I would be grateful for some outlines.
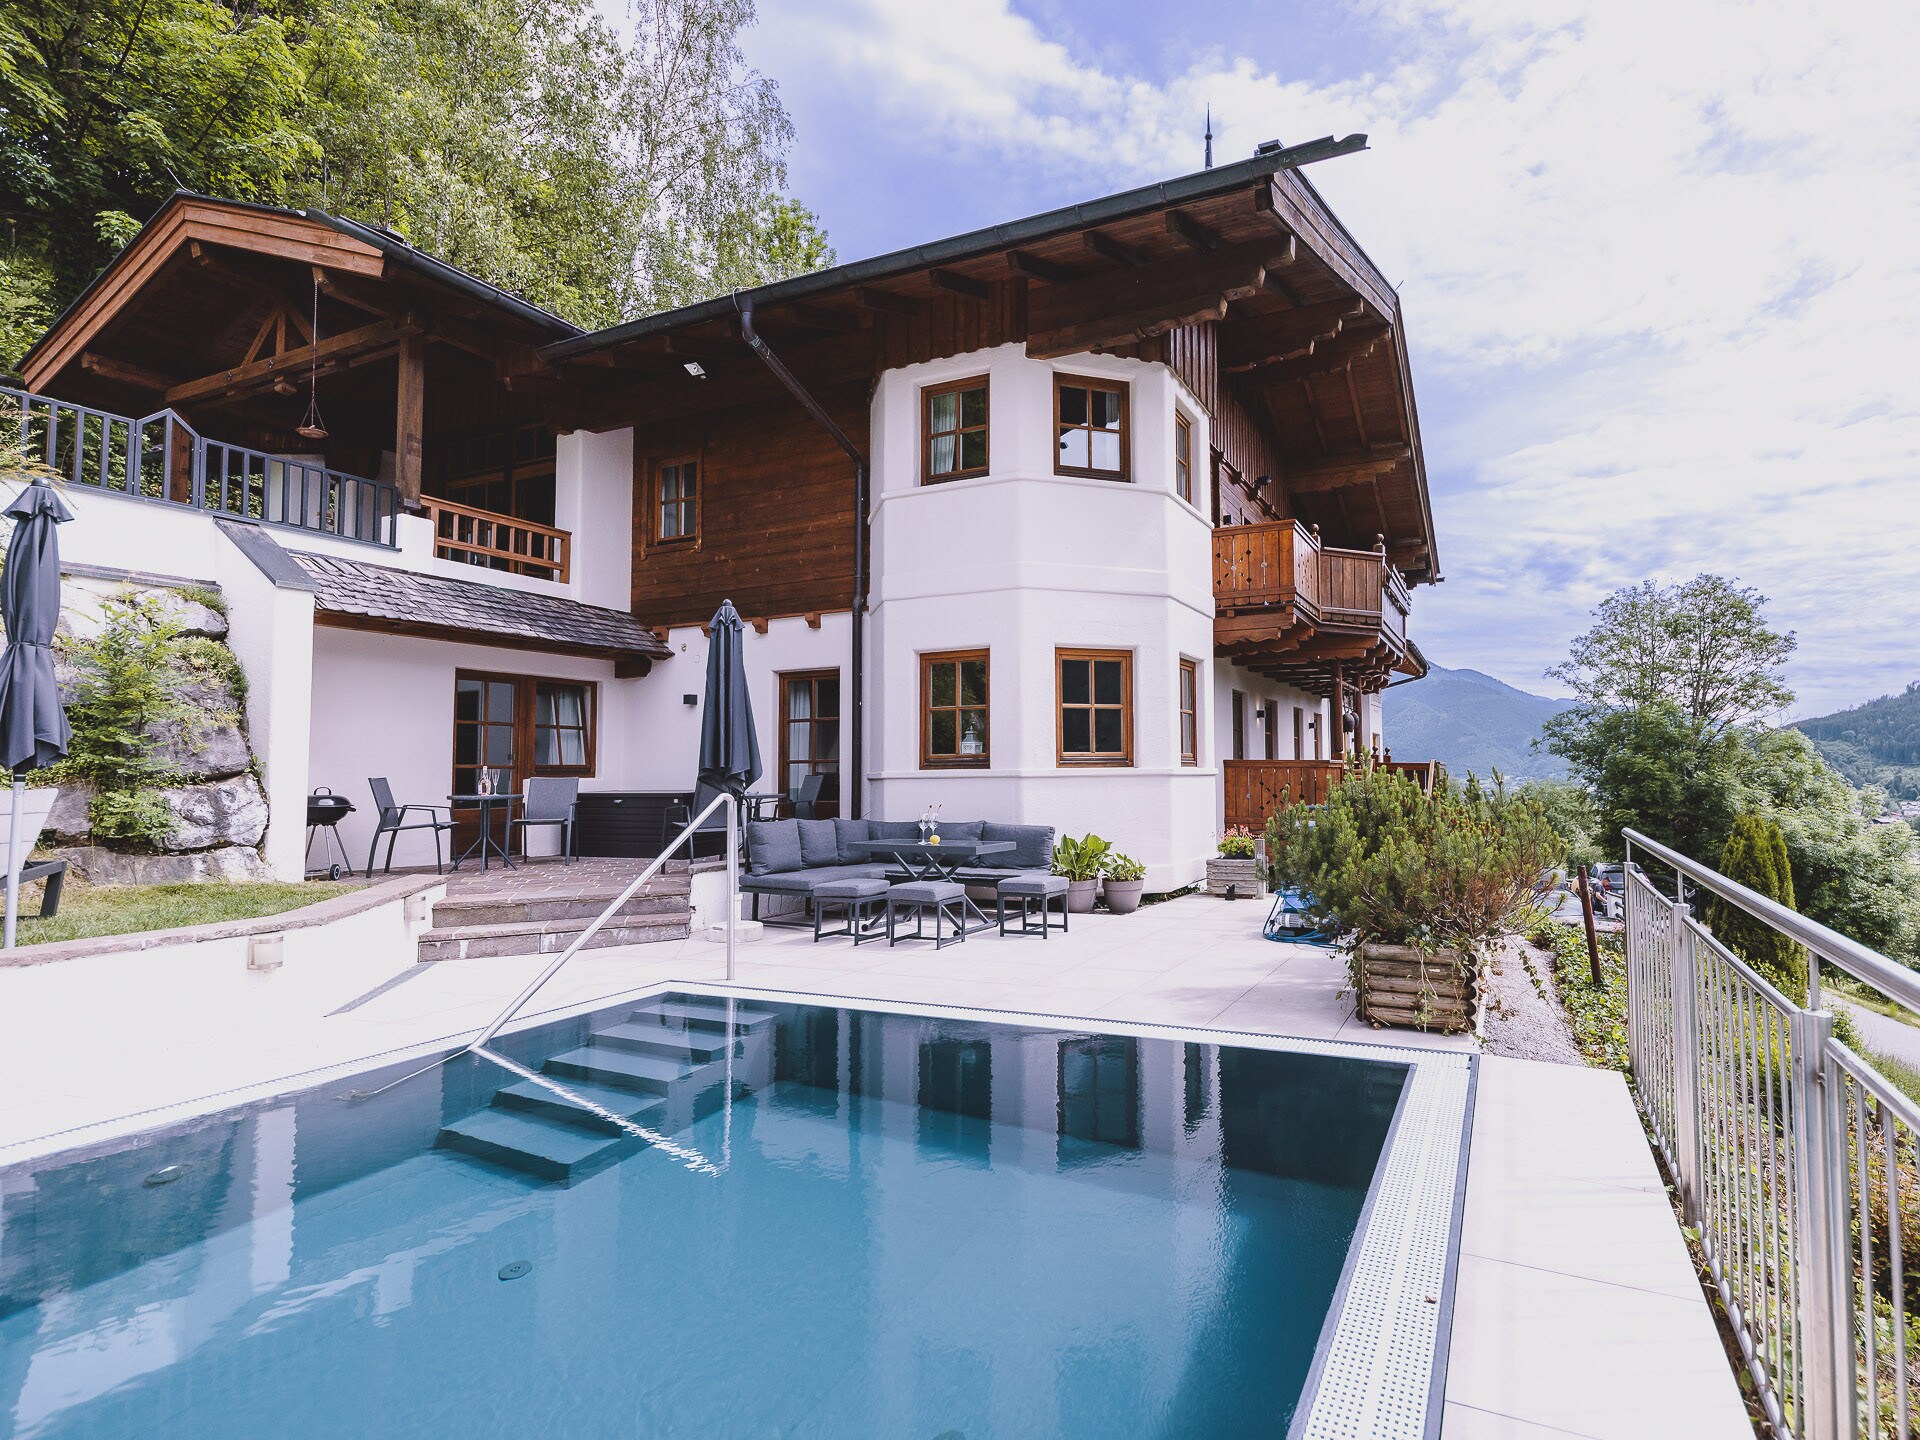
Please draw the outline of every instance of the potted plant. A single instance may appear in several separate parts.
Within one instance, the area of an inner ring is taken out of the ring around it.
[[[1228,898],[1256,898],[1262,893],[1260,865],[1255,855],[1256,845],[1254,833],[1246,826],[1233,826],[1218,839],[1218,855],[1206,861],[1207,893]]]
[[[1067,902],[1070,913],[1090,913],[1093,908],[1097,883],[1111,848],[1108,841],[1090,833],[1077,840],[1065,835],[1055,844],[1053,870],[1069,880]]]
[[[1102,888],[1108,910],[1116,914],[1129,914],[1138,908],[1144,886],[1145,866],[1131,857],[1114,850],[1107,857],[1103,865],[1104,884]]]
[[[1360,1015],[1371,1023],[1450,1031],[1472,1030],[1479,1022],[1482,966],[1494,942],[1506,931],[1525,928],[1536,909],[1534,879],[1565,852],[1537,802],[1478,787],[1441,784],[1430,795],[1405,776],[1362,763],[1317,807],[1292,807],[1271,818],[1267,828],[1267,852],[1278,884],[1301,891],[1306,912],[1322,929],[1351,939],[1350,973]]]

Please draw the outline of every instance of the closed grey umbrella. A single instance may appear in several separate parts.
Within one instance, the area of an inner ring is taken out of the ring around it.
[[[743,659],[743,623],[730,600],[725,600],[712,619],[703,710],[698,778],[703,791],[723,790],[739,797],[763,772]]]
[[[37,481],[24,487],[3,512],[14,522],[0,582],[0,623],[4,623],[8,643],[0,659],[0,760],[13,774],[4,932],[4,946],[13,947],[18,910],[22,777],[25,772],[52,765],[66,754],[71,732],[58,693],[51,648],[60,611],[61,584],[57,525],[73,518],[69,508],[47,484]]]

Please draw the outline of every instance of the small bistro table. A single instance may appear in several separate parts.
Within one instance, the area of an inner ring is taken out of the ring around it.
[[[944,841],[938,844],[917,840],[872,840],[850,842],[850,848],[877,858],[892,857],[912,880],[959,882],[958,873],[963,866],[986,856],[1005,853],[1015,848],[1014,841]],[[968,920],[967,933],[994,928],[995,923],[969,898],[962,900]]]
[[[512,824],[512,806],[525,798],[519,793],[495,793],[484,795],[449,795],[450,806],[454,809],[476,808],[480,811],[479,836],[451,863],[450,871],[456,871],[478,849],[483,872],[488,869],[490,854],[497,854],[507,869],[516,868],[503,844],[494,840],[492,834],[492,814],[498,806],[505,805],[508,825]]]

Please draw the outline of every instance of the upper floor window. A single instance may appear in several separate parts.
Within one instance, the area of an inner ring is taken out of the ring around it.
[[[989,697],[989,656],[987,651],[927,654],[922,657],[922,768],[983,767],[990,764]]]
[[[987,473],[988,467],[988,379],[982,376],[923,389],[924,470],[922,482],[930,484]]]
[[[1132,713],[1131,654],[1127,651],[1057,651],[1058,697],[1058,761],[1062,764],[1132,765]]]
[[[1198,765],[1198,671],[1196,661],[1183,658],[1179,664],[1179,723],[1180,757],[1182,765],[1193,766]]]
[[[657,473],[657,539],[664,541],[692,539],[698,536],[698,460],[683,459],[660,464]]]
[[[1176,494],[1191,505],[1193,498],[1192,459],[1192,424],[1186,415],[1176,411],[1174,438],[1174,475]]]
[[[1056,473],[1114,479],[1128,478],[1127,409],[1128,388],[1125,383],[1066,376],[1056,376]]]

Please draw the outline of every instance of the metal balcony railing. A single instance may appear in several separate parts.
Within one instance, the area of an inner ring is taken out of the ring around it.
[[[1627,854],[1676,876],[1673,899],[1629,865],[1625,933],[1632,1085],[1694,1226],[1767,1415],[1778,1432],[1805,1440],[1879,1440],[1910,1436],[1920,1396],[1909,1340],[1920,1284],[1913,1206],[1920,1203],[1920,1106],[1833,1034],[1833,1012],[1823,1007],[1822,966],[1843,972],[1920,1015],[1920,975],[1629,829]],[[1806,996],[1789,996],[1721,942],[1681,897],[1717,897],[1803,947],[1809,976]]]
[[[394,485],[336,471],[316,463],[204,438],[171,409],[138,419],[0,386],[0,445],[46,465],[70,483],[107,493],[394,548],[401,497]]]

